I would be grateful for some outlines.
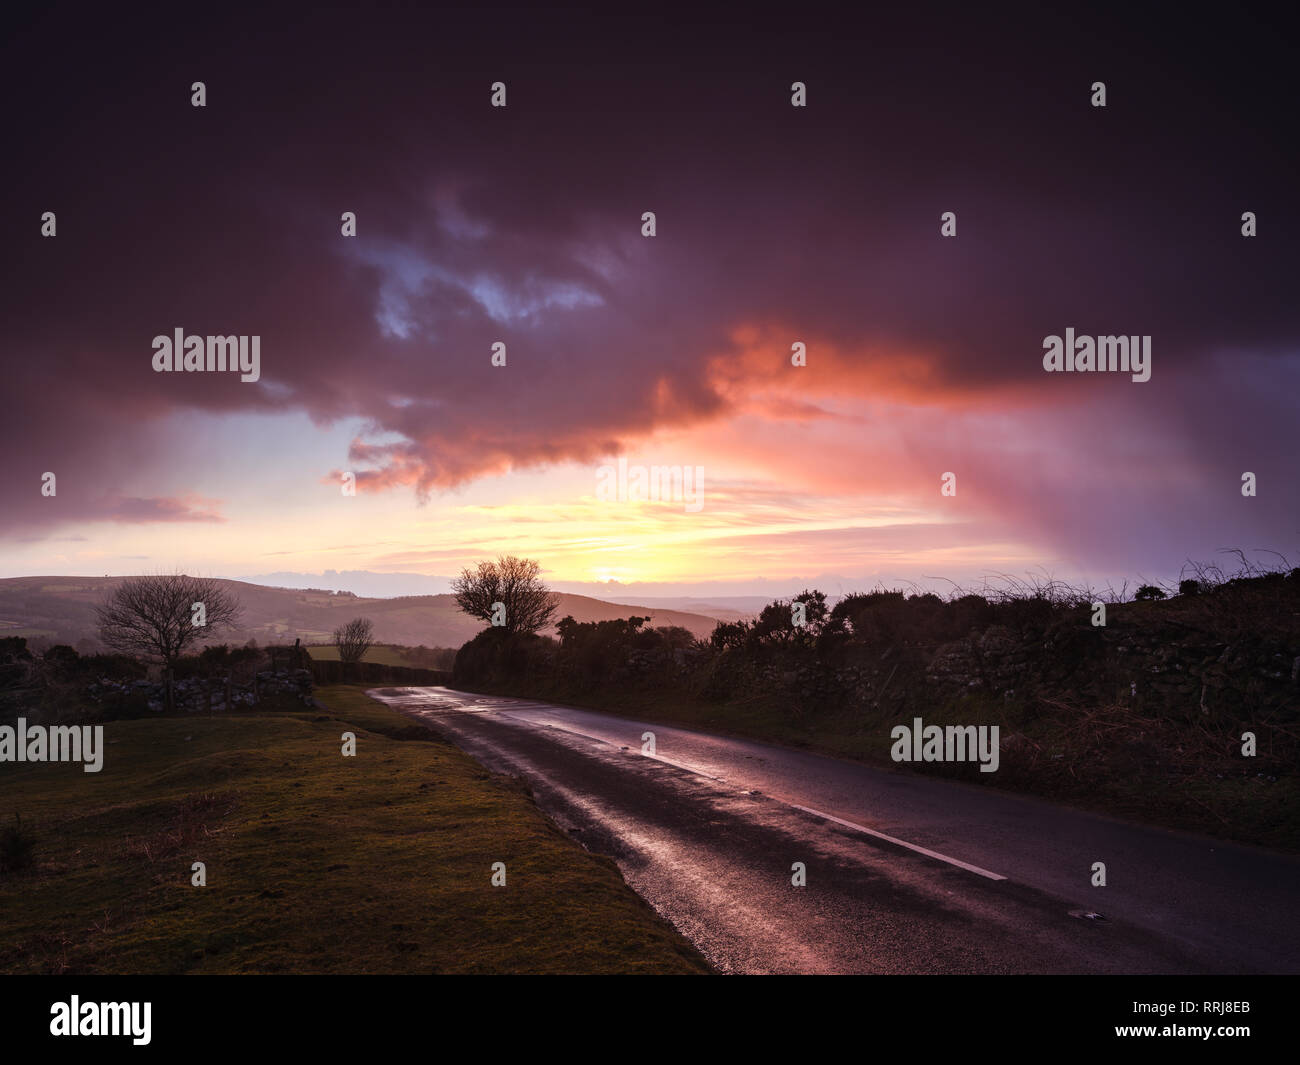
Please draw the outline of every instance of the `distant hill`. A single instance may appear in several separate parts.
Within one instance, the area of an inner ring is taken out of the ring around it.
[[[640,597],[635,604],[656,609],[670,609],[703,614],[722,621],[736,621],[757,617],[763,609],[780,596],[720,596],[716,597]],[[828,602],[832,605],[840,597],[828,595]],[[611,601],[631,605],[623,597]]]
[[[382,598],[404,596],[449,594],[452,590],[453,577],[407,573],[387,573],[358,570],[327,570],[320,573],[310,573],[286,571],[252,575],[234,574],[230,579],[248,583],[280,588],[348,591],[362,597]]]
[[[449,594],[385,598],[363,598],[350,594],[271,587],[239,581],[217,580],[238,597],[244,609],[240,628],[214,634],[213,642],[241,644],[255,638],[259,643],[290,642],[300,637],[304,644],[327,642],[334,628],[360,614],[373,620],[377,642],[390,644],[459,647],[483,628],[483,623],[462,614]],[[95,608],[124,577],[52,577],[0,578],[0,636],[27,636],[29,643],[68,643],[85,652],[98,648]],[[559,593],[560,605],[556,619],[569,615],[582,622],[650,615],[650,626],[682,626],[698,637],[707,637],[716,625],[716,618],[697,613],[614,604],[585,596]]]

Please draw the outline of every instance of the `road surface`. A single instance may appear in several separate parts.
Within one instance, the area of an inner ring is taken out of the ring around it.
[[[375,688],[369,694],[435,728],[490,769],[525,778],[542,809],[589,849],[614,857],[628,883],[726,973],[1300,973],[1300,858],[1122,822],[992,790],[763,744],[538,702],[458,692],[442,687]],[[1105,862],[1107,886],[1091,886],[1095,862]],[[643,754],[643,733],[654,732],[655,756]],[[795,886],[795,863],[802,863],[807,886]]]

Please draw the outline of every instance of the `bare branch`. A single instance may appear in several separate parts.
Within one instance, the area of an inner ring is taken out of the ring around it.
[[[241,610],[238,599],[216,580],[179,574],[161,574],[127,579],[114,590],[97,610],[100,636],[107,645],[121,652],[157,658],[169,666],[188,649],[214,630],[234,626]]]
[[[374,642],[374,630],[372,622],[368,618],[359,617],[334,630],[333,638],[339,652],[340,661],[344,663],[353,663],[361,661]]]

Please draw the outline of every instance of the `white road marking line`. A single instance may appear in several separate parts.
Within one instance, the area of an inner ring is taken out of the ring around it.
[[[787,803],[792,807],[861,832],[901,846],[932,858],[940,860],[995,881],[1004,880],[1008,878],[962,861],[871,829],[824,812],[793,803]]]

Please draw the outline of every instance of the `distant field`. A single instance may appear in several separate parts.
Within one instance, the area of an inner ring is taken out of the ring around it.
[[[411,662],[403,653],[401,648],[393,645],[374,645],[364,654],[363,661],[394,666],[411,666]],[[312,658],[319,661],[339,661],[338,648],[332,644],[308,645],[307,649]]]
[[[466,755],[350,686],[319,689],[328,711],[300,707],[218,717],[170,717],[108,722],[105,767],[96,775],[66,764],[4,765],[2,821],[12,825],[15,812],[37,839],[35,868],[0,876],[0,973],[702,973],[710,970],[696,951],[626,886],[612,861],[588,853],[549,823],[517,783],[488,773]],[[357,757],[340,756],[342,732],[356,733]],[[191,887],[191,864],[207,865],[207,887]],[[506,863],[507,886],[490,885],[493,862]]]

